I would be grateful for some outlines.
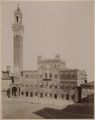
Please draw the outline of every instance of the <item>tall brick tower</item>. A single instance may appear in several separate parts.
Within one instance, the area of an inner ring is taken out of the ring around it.
[[[24,27],[22,23],[23,14],[22,13],[19,7],[19,4],[17,8],[14,12],[14,23],[12,24],[13,34],[13,64],[14,76],[18,76],[17,77],[21,75],[21,73],[23,70],[23,39]]]

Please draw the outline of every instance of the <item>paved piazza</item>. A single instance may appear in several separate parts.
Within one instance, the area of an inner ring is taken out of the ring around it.
[[[71,102],[71,103],[66,101],[62,102],[62,101],[47,100],[43,99],[45,100],[33,98],[29,99],[31,98],[24,98],[18,97],[8,98],[4,96],[2,99],[2,109],[3,119],[59,119],[66,118],[64,119],[68,118],[67,119],[73,118],[71,119],[77,118],[75,119],[80,118],[93,118],[93,113],[94,115],[93,110],[94,112],[93,107],[93,106],[89,105],[91,106],[84,104],[75,104]]]
[[[53,100],[51,104],[51,100],[46,100],[38,99],[40,100],[33,98],[32,99],[26,98],[18,98],[20,97],[13,98],[15,97],[11,98],[8,98],[4,96],[2,100],[3,105],[2,106],[2,110],[3,118],[12,119],[21,119],[25,118],[29,119],[30,118],[35,118],[33,119],[37,118],[40,119],[41,117],[41,119],[44,117],[39,116],[33,113],[35,113],[35,112],[45,108],[61,109],[65,108],[68,104],[71,104],[67,102],[67,104],[65,101],[65,104],[62,104],[61,100],[60,103],[60,104]],[[48,115],[47,116],[47,117],[52,118],[54,117],[45,112],[44,114]],[[37,102],[41,101],[40,102],[40,103]],[[49,102],[46,102],[47,101]]]

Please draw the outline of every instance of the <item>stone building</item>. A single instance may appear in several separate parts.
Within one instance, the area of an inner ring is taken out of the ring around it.
[[[28,71],[23,70],[23,37],[24,27],[22,21],[23,15],[19,7],[19,5],[16,11],[14,11],[14,24],[12,25],[13,31],[13,39],[14,43],[13,47],[14,53],[13,60],[14,65],[13,70],[14,68],[13,77],[13,81],[10,85],[11,96],[15,96],[30,97],[35,97],[44,99],[45,98],[55,99],[70,100],[75,100],[77,94],[76,90],[77,86],[80,86],[81,84],[86,82],[87,78],[86,72],[78,69],[71,69],[67,68],[66,63],[65,61],[61,59],[60,55],[56,55],[54,58],[50,59],[44,59],[40,56],[38,56],[37,65],[37,69],[35,72],[34,70]]]
[[[43,59],[42,57],[38,57],[37,64],[38,67],[36,71],[23,71],[22,75],[16,78],[15,76],[14,80],[15,79],[13,84],[10,85],[11,92],[13,96],[33,97],[40,98],[61,99],[66,100],[70,100],[77,101],[76,98],[78,99],[76,95],[77,95],[78,92],[76,92],[77,87],[84,83],[87,79],[87,76],[85,71],[84,70],[82,71],[78,69],[68,69],[66,66],[66,62],[61,59],[59,55],[58,55],[54,57],[56,58],[48,59]]]
[[[1,82],[2,86],[1,87],[3,95],[6,95],[7,91],[10,87],[10,83],[11,85],[13,81],[12,82],[11,74],[10,70],[11,72],[11,67],[9,66],[7,66],[7,70],[6,71],[2,71],[1,81],[2,80]]]
[[[81,84],[80,88],[81,86],[81,97],[82,99],[88,96],[93,95],[94,95],[94,81],[92,82],[90,82],[82,84]]]
[[[59,93],[60,83],[60,78],[59,73],[62,69],[66,69],[66,65],[65,61],[61,60],[59,55],[56,55],[54,59],[43,59],[40,57],[38,57],[38,77],[39,75],[38,79],[39,95],[39,96],[43,98],[43,97],[47,97],[54,98],[56,99],[60,97]]]

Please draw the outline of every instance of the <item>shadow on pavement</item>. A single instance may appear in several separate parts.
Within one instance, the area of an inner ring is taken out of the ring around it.
[[[94,118],[94,105],[84,104],[83,103],[81,104],[77,103],[73,105],[69,105],[65,108],[61,110],[54,109],[50,108],[45,108],[35,112],[34,113],[46,119],[81,119]]]

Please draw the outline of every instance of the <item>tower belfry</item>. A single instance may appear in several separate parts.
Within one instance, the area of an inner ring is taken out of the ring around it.
[[[19,7],[19,3],[18,6],[16,10],[14,12],[14,23],[12,24],[13,34],[13,64],[14,76],[20,76],[22,71],[23,71],[23,39],[24,27],[22,23],[23,15],[20,8]]]

